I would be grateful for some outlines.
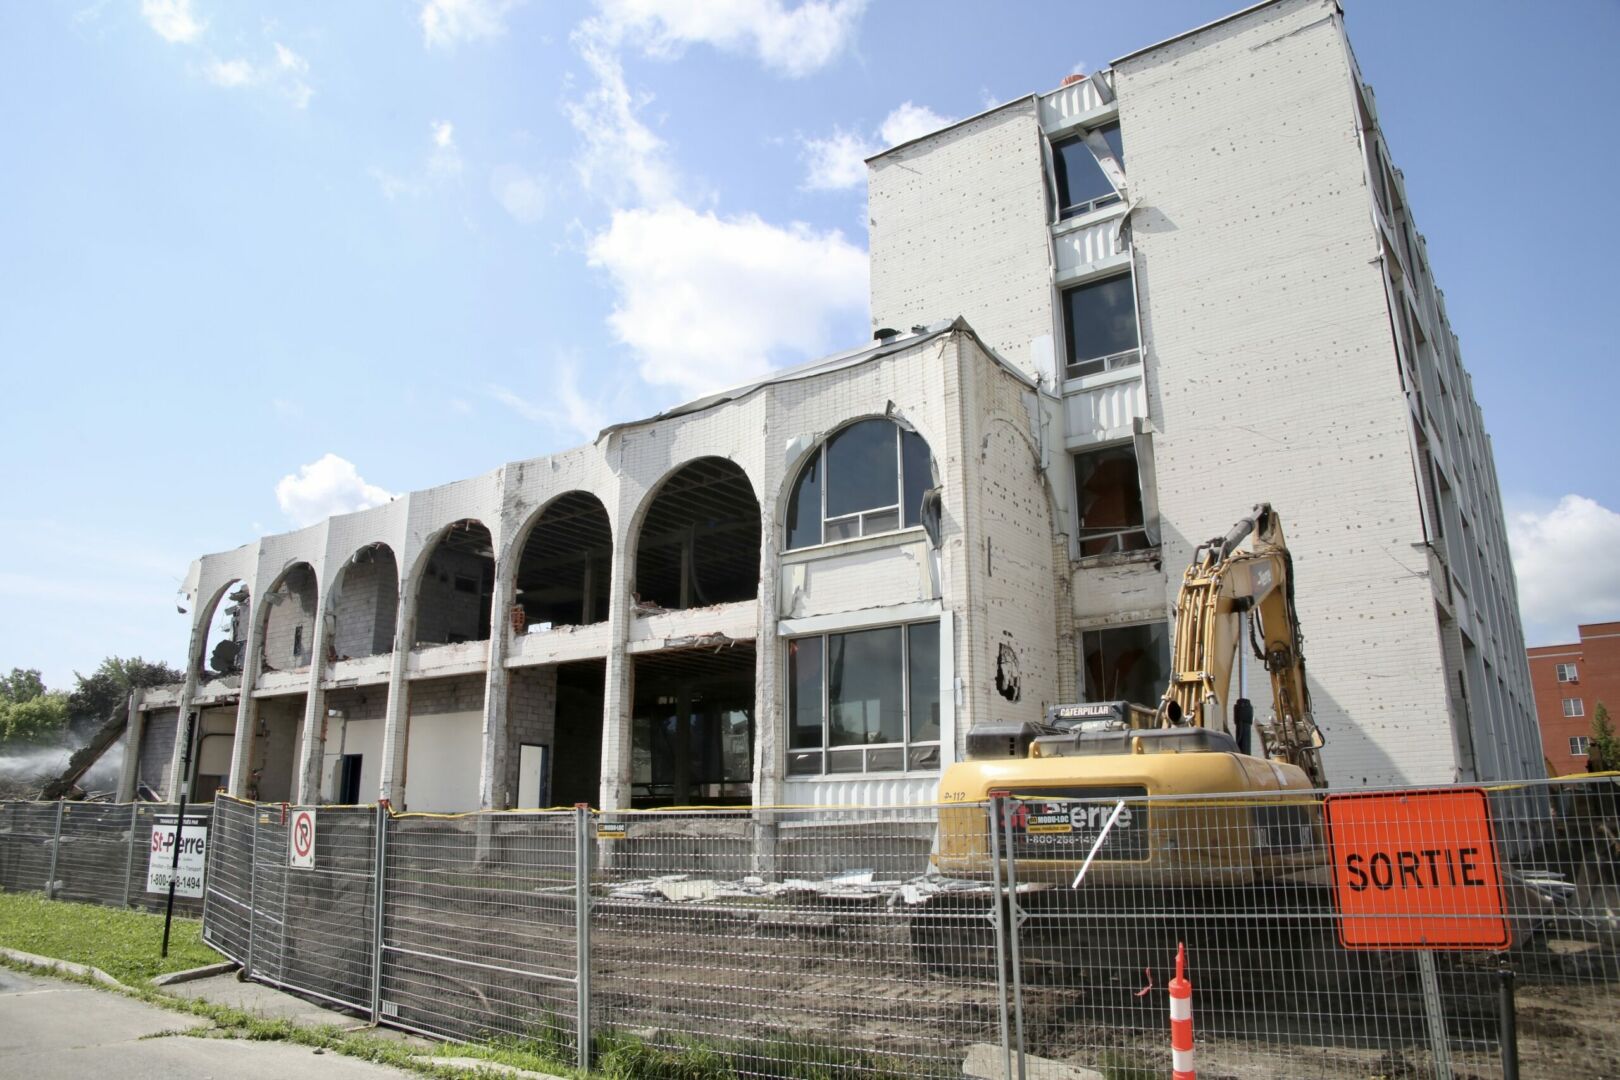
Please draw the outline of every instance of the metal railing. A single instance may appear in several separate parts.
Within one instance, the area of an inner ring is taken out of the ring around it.
[[[740,1077],[1037,1076],[1059,1061],[1081,1076],[1166,1076],[1172,1063],[1167,985],[1183,947],[1191,976],[1196,1055],[1206,1075],[1277,1077],[1620,1075],[1612,1018],[1620,993],[1620,786],[1612,776],[1494,786],[1233,796],[1147,797],[1126,785],[1089,799],[1035,791],[936,807],[392,814],[379,808],[316,807],[303,863],[292,865],[300,808],[216,802],[203,936],[257,978],[338,1002],[381,1023],[445,1039],[529,1039],[581,1064],[626,1047],[711,1062]]]
[[[156,803],[100,803],[60,801],[56,802],[0,802],[0,890],[44,892],[50,898],[156,911],[165,907],[167,888],[153,888],[151,875],[155,826],[160,836],[171,828],[176,806]],[[181,895],[176,898],[175,911],[194,917],[202,913],[202,900]],[[187,807],[187,819],[206,829],[212,809],[207,805]],[[157,860],[166,874],[169,854]],[[188,823],[185,835],[193,837],[194,827]]]

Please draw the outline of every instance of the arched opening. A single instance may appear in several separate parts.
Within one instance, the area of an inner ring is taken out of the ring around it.
[[[244,660],[250,608],[250,591],[246,582],[238,579],[222,587],[214,596],[205,619],[206,630],[201,654],[190,659],[202,683],[240,676]]]
[[[514,604],[522,609],[524,626],[529,629],[585,625],[607,620],[611,576],[612,530],[607,512],[595,495],[573,490],[554,499],[537,515],[522,544],[515,577]]]
[[[495,569],[492,537],[486,526],[473,519],[464,519],[449,526],[424,556],[423,568],[416,585],[414,644],[421,646],[488,640],[491,624],[491,608]]]
[[[638,534],[635,595],[641,604],[676,610],[751,599],[758,595],[760,551],[760,518],[758,501],[743,469],[727,459],[707,456],[685,464],[664,481],[648,508]]]
[[[786,537],[789,550],[835,541],[889,532],[922,524],[923,495],[935,485],[929,446],[922,436],[884,417],[854,421],[828,437],[803,466],[793,485],[787,507]]]
[[[399,582],[397,561],[391,547],[382,543],[374,543],[360,549],[349,558],[334,583],[329,611],[331,622],[330,645],[332,658],[340,660],[385,654],[392,651],[396,624]]]
[[[260,652],[261,672],[307,670],[312,660],[314,631],[318,610],[318,586],[314,569],[307,563],[299,562],[287,569],[276,584],[264,595],[263,640]]]

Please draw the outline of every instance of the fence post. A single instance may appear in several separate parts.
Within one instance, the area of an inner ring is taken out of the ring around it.
[[[133,873],[136,843],[139,803],[131,802],[130,807],[130,820],[128,834],[128,847],[124,877],[123,906],[126,910],[130,906],[131,886],[131,880]]]
[[[588,803],[576,803],[575,810],[575,895],[576,908],[575,929],[576,951],[576,1021],[577,1063],[580,1070],[589,1070],[591,1060],[590,911],[590,848],[593,838],[589,836],[590,816]]]
[[[1002,861],[1000,845],[1000,830],[1002,795],[992,793],[986,810],[988,815],[987,829],[992,879],[992,910],[988,915],[994,927],[994,939],[1000,1038],[1003,1058],[1003,1076],[1010,1078],[1014,1075],[1010,1033],[1010,1021],[1006,980],[1006,926],[1003,918]]]
[[[56,879],[61,839],[62,825],[65,802],[59,799],[56,803],[56,809],[54,821],[54,833],[52,841],[47,880],[45,884],[45,891],[48,899],[56,899]]]
[[[250,833],[250,845],[248,871],[248,924],[246,957],[242,973],[244,977],[251,977],[253,969],[256,935],[256,895],[258,824],[259,813],[257,804],[247,803],[238,805],[247,807],[247,820]]]
[[[1020,942],[1023,913],[1018,901],[1016,870],[1016,850],[1014,845],[1013,814],[1008,812],[1011,795],[1002,799],[1000,822],[1003,828],[1007,865],[1006,882],[1008,930],[1012,978],[1012,993],[1015,1025],[1016,1075],[1018,1080],[1026,1080],[1026,1043],[1023,1013]]]
[[[385,890],[387,854],[387,835],[389,823],[388,808],[386,803],[379,801],[376,808],[376,832],[374,869],[373,945],[370,1008],[372,1026],[379,1024],[381,1017],[381,981],[384,939]]]

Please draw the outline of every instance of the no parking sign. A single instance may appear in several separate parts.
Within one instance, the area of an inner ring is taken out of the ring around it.
[[[312,809],[300,809],[292,812],[289,825],[289,864],[290,868],[315,869],[315,861],[316,812]]]

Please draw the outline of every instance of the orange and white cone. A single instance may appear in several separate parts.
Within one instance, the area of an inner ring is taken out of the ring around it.
[[[1175,976],[1169,983],[1171,1028],[1173,1060],[1173,1080],[1196,1080],[1194,1052],[1192,1008],[1192,984],[1185,974],[1186,956],[1184,943],[1178,943]]]

